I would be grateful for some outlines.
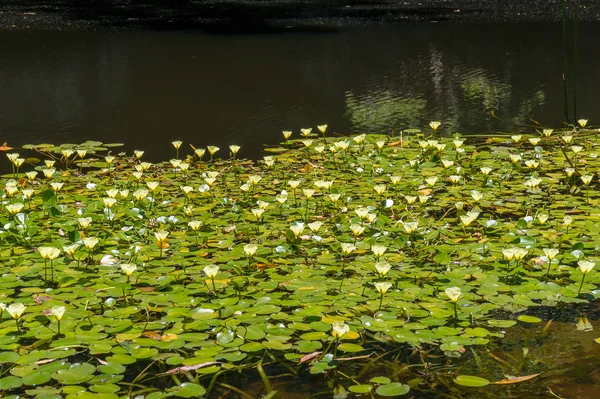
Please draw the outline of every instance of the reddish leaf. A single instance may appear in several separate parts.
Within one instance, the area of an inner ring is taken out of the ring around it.
[[[300,363],[303,363],[308,361],[314,358],[323,353],[322,351],[317,351],[308,354],[304,356],[300,359]]]

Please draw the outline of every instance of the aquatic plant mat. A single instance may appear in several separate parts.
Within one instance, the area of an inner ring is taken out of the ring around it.
[[[435,123],[432,131],[405,131],[401,137],[362,135],[351,138],[331,138],[305,130],[301,139],[286,141],[258,163],[235,158],[240,148],[234,146],[227,152],[210,146],[208,152],[174,142],[172,161],[156,164],[144,162],[143,153],[107,155],[119,146],[90,142],[79,145],[32,145],[20,150],[40,159],[26,158],[4,145],[15,172],[5,176],[0,237],[0,299],[3,311],[0,323],[0,387],[3,397],[71,398],[276,397],[277,380],[313,381],[314,397],[394,397],[401,396],[472,397],[503,396],[512,384],[535,384],[543,365],[531,363],[526,374],[521,367],[504,367],[513,361],[490,352],[510,327],[528,330],[537,322],[539,335],[551,334],[552,324],[543,324],[535,308],[564,309],[581,331],[592,328],[585,312],[600,294],[595,266],[600,239],[599,218],[597,131],[580,127],[472,142],[457,138],[435,138]],[[461,372],[462,362],[495,363],[497,370],[471,367],[470,373]],[[310,396],[298,389],[298,397]]]

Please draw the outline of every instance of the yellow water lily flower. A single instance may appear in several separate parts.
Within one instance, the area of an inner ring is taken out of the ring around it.
[[[383,255],[387,250],[387,247],[377,244],[371,246],[371,250],[375,256],[379,257]]]
[[[51,309],[51,314],[57,319],[55,320],[61,321],[66,311],[66,308],[63,306],[53,306]]]
[[[83,244],[90,250],[92,249],[98,244],[99,240],[98,238],[94,237],[87,237],[82,239]]]
[[[441,125],[441,122],[437,121],[431,121],[429,124],[429,125],[435,133],[438,129]]]
[[[257,251],[258,249],[258,245],[254,244],[246,244],[243,249],[244,254],[249,257],[253,256]]]
[[[218,274],[220,269],[218,265],[206,265],[203,270],[207,277],[211,279],[214,279]]]
[[[383,276],[384,276],[388,273],[391,268],[391,264],[385,261],[381,261],[374,264],[375,268],[380,275]]]
[[[6,208],[9,212],[10,213],[14,215],[18,214],[24,207],[24,204],[22,203],[14,203],[6,206]]]
[[[446,294],[452,302],[457,302],[462,294],[462,292],[460,288],[455,286],[454,287],[450,287],[445,289]]]
[[[340,243],[342,251],[345,255],[349,255],[350,254],[357,249],[355,245],[347,243]]]
[[[52,260],[56,259],[59,255],[61,251],[57,248],[53,247],[38,247],[38,251],[43,259]]]
[[[595,263],[590,261],[580,260],[579,262],[578,260],[578,265],[582,273],[585,274],[589,273],[595,266]]]
[[[339,339],[343,337],[350,332],[350,328],[349,327],[346,323],[342,322],[336,322],[332,323],[332,331],[331,333],[334,338]]]
[[[375,282],[374,285],[378,293],[383,294],[385,294],[392,286],[393,285],[389,282]]]
[[[298,238],[303,231],[304,229],[304,223],[297,222],[289,227],[289,228],[292,232],[294,234],[295,238]]]
[[[16,320],[20,318],[23,314],[26,308],[25,304],[19,303],[12,303],[12,304],[6,307],[6,310],[12,318]]]
[[[307,137],[311,134],[312,130],[312,128],[302,128],[301,131],[301,135],[305,137]]]
[[[129,277],[137,270],[137,266],[134,264],[121,264],[120,267],[123,272]]]

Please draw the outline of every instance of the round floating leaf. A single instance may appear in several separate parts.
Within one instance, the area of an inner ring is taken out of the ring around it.
[[[90,387],[90,391],[98,393],[117,393],[120,389],[118,385],[112,384],[104,384],[102,385],[94,385]]]
[[[392,381],[387,377],[379,376],[381,377],[375,377],[370,379],[369,382],[379,384],[388,384]]]
[[[125,372],[126,368],[122,364],[114,363],[107,363],[109,364],[102,365],[98,367],[98,370],[103,373],[108,374],[121,374]]]
[[[410,390],[410,386],[404,384],[398,383],[390,383],[383,385],[379,386],[376,390],[376,394],[381,396],[390,397],[406,395]]]
[[[193,383],[183,383],[171,392],[176,396],[186,398],[200,397],[204,395],[206,391],[201,385]]]
[[[26,385],[37,386],[44,384],[52,379],[51,373],[47,372],[40,373],[36,371],[26,375],[21,378],[22,382]]]
[[[359,385],[353,385],[348,387],[348,391],[359,394],[369,393],[372,389],[373,388],[371,385],[361,384]]]
[[[110,363],[115,363],[124,365],[136,363],[136,358],[132,356],[123,354],[115,354],[115,355],[107,357],[106,360]]]
[[[315,341],[297,341],[298,349],[301,353],[311,353],[316,351],[322,348],[322,346],[321,342]]]
[[[217,342],[221,344],[227,344],[233,341],[233,340],[235,336],[234,332],[230,330],[224,330],[226,331],[222,331],[217,334]]]
[[[263,345],[257,342],[249,342],[240,346],[240,350],[244,352],[255,352],[260,351],[264,349]]]
[[[158,354],[158,349],[154,348],[138,348],[140,349],[132,350],[131,354],[134,358],[139,359],[143,359],[152,357]]]
[[[464,331],[465,335],[473,337],[485,337],[489,335],[489,331],[483,328],[477,327],[475,328],[466,328]]]
[[[517,324],[517,322],[513,320],[487,320],[488,324],[493,327],[502,328],[508,328],[513,326]]]
[[[0,390],[6,390],[18,388],[22,386],[23,384],[21,378],[13,376],[9,376],[0,379]]]
[[[16,363],[19,358],[21,357],[18,353],[14,352],[1,352],[0,355],[0,363]]]
[[[543,320],[539,318],[534,316],[525,315],[521,315],[517,317],[517,320],[527,323],[538,323],[542,321]]]
[[[343,343],[338,346],[338,349],[344,352],[349,352],[351,353],[363,351],[365,349],[361,346],[356,344],[348,343]]]
[[[68,385],[72,385],[79,384],[88,380],[92,378],[92,374],[96,371],[96,367],[88,363],[82,363],[80,364],[76,363],[71,365],[68,369],[62,369],[52,374],[52,378],[56,380],[62,384]]]
[[[453,381],[457,384],[462,386],[473,387],[481,387],[489,385],[490,381],[484,378],[468,375],[458,375]]]

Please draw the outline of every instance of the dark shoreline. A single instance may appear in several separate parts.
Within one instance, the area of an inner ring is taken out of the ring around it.
[[[356,26],[400,24],[410,22],[451,22],[474,23],[517,22],[555,22],[561,20],[561,0],[389,0],[371,1],[341,0],[337,1],[307,0],[235,0],[231,1],[219,0],[206,1],[200,0],[57,0],[53,1],[29,0],[5,0],[0,6],[0,30],[44,30],[51,31],[74,30],[118,30],[123,29],[166,30],[191,29],[219,33],[265,33],[285,31],[334,31],[340,28]],[[579,20],[586,22],[600,21],[600,0],[580,0]],[[568,7],[568,19],[573,19],[573,7]]]

